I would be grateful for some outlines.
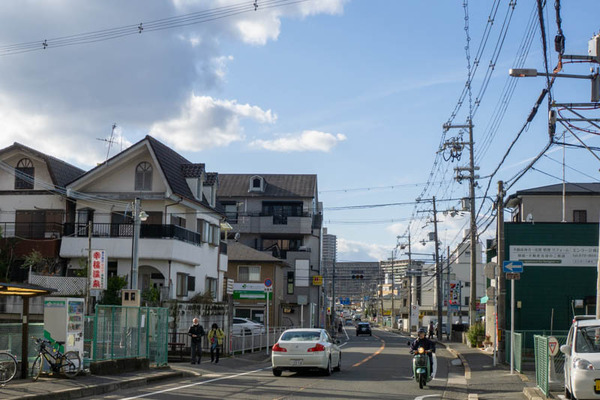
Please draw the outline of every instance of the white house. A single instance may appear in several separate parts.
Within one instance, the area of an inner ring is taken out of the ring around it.
[[[216,193],[218,185],[218,174],[205,172],[205,164],[193,163],[151,136],[147,137],[76,179],[67,185],[67,193],[72,202],[67,208],[67,221],[59,255],[68,260],[68,267],[72,269],[80,268],[80,260],[87,258],[88,244],[88,223],[91,223],[91,248],[95,250],[105,250],[108,258],[108,275],[126,276],[131,283],[133,230],[133,204],[136,198],[140,199],[141,209],[148,217],[141,224],[138,252],[139,259],[138,280],[138,289],[159,288],[162,299],[188,300],[196,294],[210,294],[215,301],[223,298],[223,277],[227,269],[226,244],[221,242],[221,224],[224,220],[224,215],[216,210]]]

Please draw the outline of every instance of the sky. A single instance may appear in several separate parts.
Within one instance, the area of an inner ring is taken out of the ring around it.
[[[462,129],[443,130],[443,124],[464,125],[472,114],[475,161],[477,168],[476,208],[480,241],[495,235],[490,209],[499,179],[508,182],[507,196],[521,189],[561,183],[564,157],[566,182],[598,182],[598,160],[586,149],[554,145],[521,178],[517,177],[548,143],[548,104],[545,98],[532,122],[525,128],[502,164],[501,160],[519,133],[546,83],[546,78],[510,78],[507,70],[519,66],[544,71],[544,52],[536,5],[534,1],[398,0],[256,0],[227,0],[100,1],[54,0],[43,1],[3,0],[0,9],[0,149],[18,142],[87,170],[150,134],[194,162],[206,163],[207,170],[222,173],[318,174],[319,198],[324,208],[324,226],[338,238],[338,261],[373,261],[405,256],[395,245],[406,242],[410,230],[414,253],[433,254],[433,242],[425,240],[433,229],[432,198],[436,198],[438,229],[442,250],[456,245],[468,227],[468,214],[446,212],[461,209],[460,199],[469,196],[468,184],[456,182],[454,169],[468,165],[468,147],[463,148],[460,159],[448,159],[449,151],[439,151],[444,142],[454,138],[463,143],[469,136]],[[599,31],[600,2],[595,0],[562,1],[560,26],[566,39],[565,54],[587,54],[589,39]],[[558,78],[553,87],[552,98],[558,103],[591,101],[589,80]],[[544,14],[549,69],[556,67],[558,57],[553,44],[557,30],[555,2],[549,2]],[[589,146],[600,146],[596,127],[574,122],[573,132]],[[562,73],[589,75],[590,63],[563,64]],[[555,137],[570,144],[580,142],[560,124]],[[598,118],[598,111],[580,111],[590,118]],[[470,81],[471,95],[460,96]],[[115,142],[108,149],[113,124]]]

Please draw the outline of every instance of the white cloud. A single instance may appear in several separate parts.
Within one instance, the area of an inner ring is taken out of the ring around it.
[[[382,245],[374,244],[370,244],[358,241],[347,240],[339,237],[337,239],[338,261],[377,261],[387,259],[389,256],[390,248]]]
[[[289,136],[272,140],[255,140],[249,144],[253,147],[257,147],[272,151],[284,152],[303,151],[315,151],[328,152],[339,143],[346,140],[346,136],[342,134],[333,134],[312,130],[302,131],[302,134],[298,137]]]
[[[226,146],[233,142],[243,140],[244,136],[240,122],[242,118],[250,119],[262,124],[275,122],[277,118],[270,110],[264,111],[259,107],[246,104],[239,104],[234,100],[218,100],[208,96],[199,96],[191,95],[187,102],[182,108],[179,117],[164,121],[154,123],[150,130],[150,134],[165,141],[179,151],[199,151],[214,147]]]

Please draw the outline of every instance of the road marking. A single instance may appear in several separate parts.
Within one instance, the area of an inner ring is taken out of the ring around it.
[[[439,398],[442,396],[438,394],[434,394],[432,395],[427,395],[416,397],[415,400],[421,400],[423,399],[436,397]]]
[[[370,360],[381,353],[385,348],[385,341],[375,336],[377,338],[381,340],[382,344],[380,348],[374,353],[361,361],[351,366],[353,367],[357,367],[361,365]]]
[[[272,368],[267,366],[267,368],[263,368],[233,375],[223,376],[208,380],[191,384],[184,385],[162,390],[157,391],[136,396],[125,398],[121,400],[131,400],[141,398],[173,391],[177,390],[205,384],[214,382],[238,377],[251,374]]]

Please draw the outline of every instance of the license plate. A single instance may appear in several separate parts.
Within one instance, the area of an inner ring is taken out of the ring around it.
[[[595,391],[596,393],[600,393],[600,379],[596,379],[598,380],[595,380]]]
[[[291,362],[292,366],[301,366],[303,364],[303,360],[301,359],[292,359]]]

